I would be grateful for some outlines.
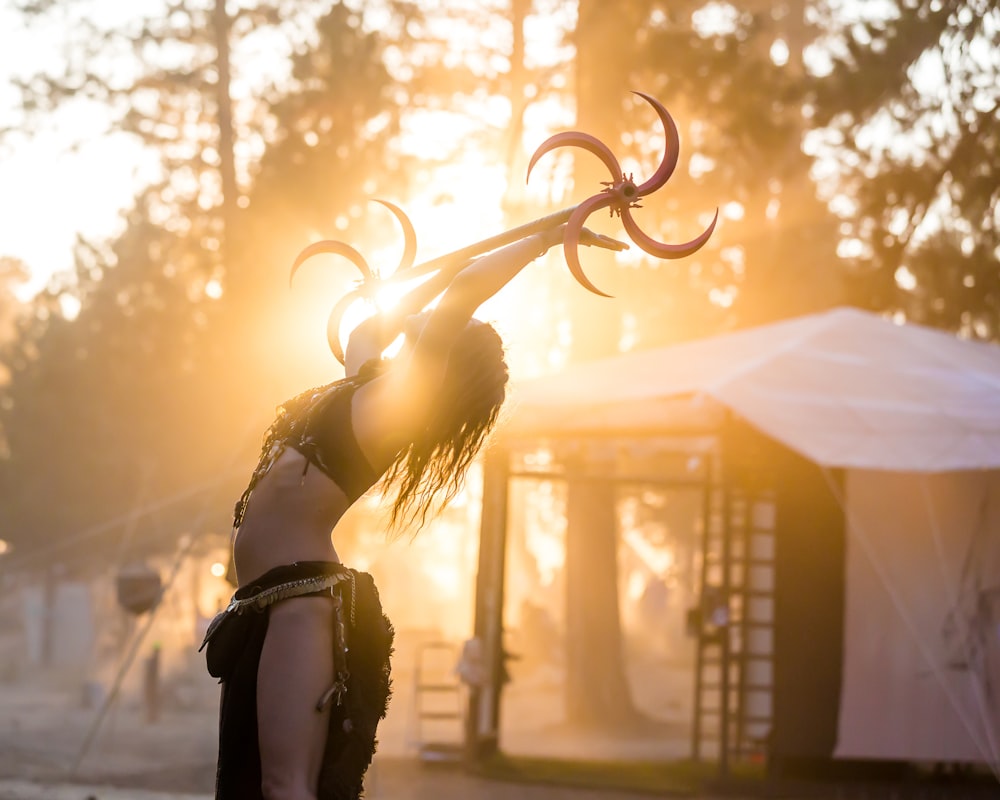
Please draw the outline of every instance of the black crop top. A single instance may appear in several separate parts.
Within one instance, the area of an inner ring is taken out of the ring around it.
[[[351,501],[356,500],[376,482],[379,476],[371,466],[361,450],[354,435],[351,414],[351,404],[358,384],[349,384],[331,388],[317,401],[315,409],[309,415],[301,435],[291,436],[285,443],[303,454],[310,463],[314,464],[341,488]]]
[[[331,479],[345,494],[351,502],[355,501],[381,477],[369,463],[360,448],[354,435],[351,417],[351,402],[356,390],[377,374],[377,368],[363,368],[359,375],[306,391],[279,406],[276,418],[266,432],[259,460],[248,485],[234,509],[234,529],[240,526],[252,491],[288,446],[296,450],[307,458],[306,469],[312,463]]]

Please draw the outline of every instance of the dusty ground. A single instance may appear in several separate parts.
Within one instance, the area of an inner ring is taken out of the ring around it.
[[[129,693],[107,706],[105,715],[99,716],[104,705],[77,684],[36,675],[0,685],[0,800],[209,800],[212,795],[215,762],[217,687],[209,677],[189,677],[180,687],[173,687],[167,707],[155,722],[149,722],[140,701]],[[480,779],[453,767],[428,766],[419,762],[414,736],[417,730],[404,671],[400,670],[394,704],[380,736],[382,747],[368,775],[366,797],[370,800],[415,800],[430,797],[440,800],[630,800],[641,795],[554,787],[537,787]]]
[[[154,724],[147,723],[140,708],[125,701],[109,714],[85,751],[83,746],[93,729],[96,710],[81,708],[69,692],[55,692],[24,685],[18,687],[4,686],[0,693],[0,800],[206,800],[211,797],[214,775],[215,741],[215,716],[212,704],[166,713]],[[366,796],[371,800],[410,800],[432,797],[436,800],[557,800],[573,798],[580,800],[626,800],[640,795],[551,787],[533,787],[478,779],[455,768],[422,766],[413,749],[405,746],[405,720],[396,720],[387,726],[387,740],[368,775]]]
[[[156,722],[148,722],[140,704],[127,698],[113,705],[98,728],[94,726],[101,706],[86,708],[80,692],[36,680],[0,685],[0,800],[211,800],[215,764],[215,685],[209,682],[194,687],[182,706],[164,712]],[[386,744],[370,769],[365,789],[368,800],[414,800],[431,797],[440,800],[635,800],[635,795],[487,781],[468,775],[458,768],[423,765],[406,745],[406,719],[388,720]],[[406,717],[399,706],[396,715]]]
[[[214,713],[210,704],[194,703],[186,709],[165,711],[156,723],[148,723],[141,708],[127,699],[111,706],[98,727],[99,706],[85,704],[82,692],[56,686],[45,680],[24,680],[0,687],[0,778],[42,782],[114,783],[127,786],[169,789],[174,792],[205,793],[212,789],[215,745]]]
[[[92,688],[75,681],[40,675],[21,676],[17,681],[0,682],[0,800],[212,800],[216,747],[217,686],[205,673],[194,671],[170,687],[160,718],[151,723],[135,693],[124,693],[119,701],[105,706]],[[626,792],[522,784],[487,780],[453,767],[430,767],[418,760],[416,744],[420,728],[415,718],[411,676],[401,658],[396,677],[396,691],[390,713],[380,732],[381,748],[367,778],[367,800],[641,800],[650,796]],[[582,759],[598,747],[606,757],[621,757],[627,749],[638,758],[679,758],[685,756],[686,727],[678,725],[669,736],[641,741],[587,741],[550,727],[528,727],[528,718],[544,723],[552,714],[539,714],[545,696],[543,683],[524,682],[506,710],[512,723],[504,739],[506,752]],[[844,800],[966,800],[1000,800],[1000,789],[961,790],[956,787],[843,786],[802,792],[784,790],[771,796],[792,800],[822,796]]]

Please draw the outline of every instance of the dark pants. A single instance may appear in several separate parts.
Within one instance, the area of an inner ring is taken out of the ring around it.
[[[363,778],[374,754],[377,723],[385,716],[390,692],[390,659],[394,629],[383,613],[372,576],[328,562],[299,562],[271,570],[251,585],[238,590],[235,599],[243,599],[288,582],[343,572],[351,576],[332,589],[342,598],[346,628],[348,680],[342,703],[333,703],[318,788],[318,800],[357,800],[361,795]],[[207,659],[210,673],[222,683],[219,750],[216,785],[216,800],[262,800],[256,695],[257,672],[268,623],[268,607],[261,610],[246,609],[239,615],[230,612],[209,630]]]

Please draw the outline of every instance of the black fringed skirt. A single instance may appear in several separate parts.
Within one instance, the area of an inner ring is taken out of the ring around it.
[[[377,723],[385,716],[390,692],[390,660],[394,630],[384,614],[372,576],[332,562],[298,562],[270,570],[251,584],[238,590],[229,607],[214,619],[203,642],[209,672],[222,683],[216,787],[216,800],[263,800],[257,720],[256,687],[259,661],[267,629],[270,605],[289,597],[331,593],[340,599],[342,631],[335,636],[335,664],[346,664],[346,689],[338,702],[333,701],[318,788],[318,800],[358,800],[362,794],[364,776],[375,752]]]

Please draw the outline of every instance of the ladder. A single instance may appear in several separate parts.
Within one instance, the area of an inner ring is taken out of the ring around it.
[[[775,518],[774,491],[764,483],[742,470],[729,470],[728,480],[723,480],[716,457],[709,469],[704,498],[700,606],[693,610],[689,624],[696,638],[695,690],[691,753],[696,761],[712,755],[718,760],[720,773],[726,774],[732,761],[764,759],[773,716],[774,590]]]
[[[462,761],[464,749],[464,728],[463,687],[455,672],[459,651],[454,643],[442,641],[420,642],[417,647],[414,686],[416,728],[415,737],[419,758],[424,762],[449,763]]]

